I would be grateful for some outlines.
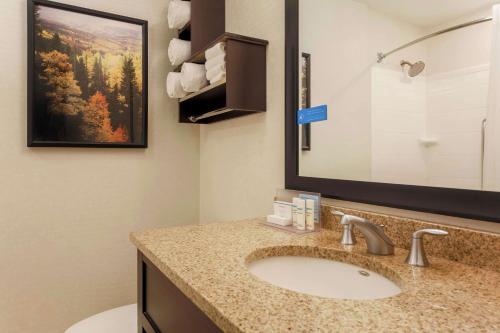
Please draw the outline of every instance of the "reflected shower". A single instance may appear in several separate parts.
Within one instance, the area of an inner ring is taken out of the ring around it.
[[[403,71],[405,70],[405,66],[407,65],[409,66],[407,74],[410,77],[414,77],[420,74],[425,68],[425,63],[422,61],[418,61],[414,63],[409,62],[405,60],[402,60],[400,64],[401,66]]]

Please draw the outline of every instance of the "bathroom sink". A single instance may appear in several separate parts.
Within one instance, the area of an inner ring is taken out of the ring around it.
[[[327,298],[361,300],[378,299],[394,296],[400,293],[401,289],[393,282],[379,274],[354,265],[326,259],[298,256],[277,256],[257,260],[247,264],[249,271],[257,277],[271,284],[287,289],[298,292]]]

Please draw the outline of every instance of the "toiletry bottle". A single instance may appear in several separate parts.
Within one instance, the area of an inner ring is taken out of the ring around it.
[[[304,230],[306,229],[305,218],[305,205],[306,203],[304,199],[296,198],[293,199],[294,204],[296,207],[296,228],[299,230]]]
[[[305,206],[305,211],[306,229],[309,231],[314,231],[315,227],[314,222],[315,224],[314,218],[315,214],[314,209],[315,205],[315,201],[307,198]]]
[[[289,202],[279,201],[274,201],[274,215],[282,217],[287,219],[292,220],[292,208],[293,204]]]
[[[292,201],[292,226],[295,228],[297,228],[297,206],[295,198],[293,198]]]

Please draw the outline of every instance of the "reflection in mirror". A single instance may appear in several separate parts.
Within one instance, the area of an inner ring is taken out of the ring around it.
[[[309,55],[309,80],[300,79],[299,105],[303,106],[303,91],[310,93],[310,106],[328,104],[328,121],[311,123],[309,129],[300,129],[299,150],[299,176],[479,190],[500,191],[500,5],[500,1],[482,0],[441,1],[429,0],[300,0],[299,19],[299,60],[303,53]]]

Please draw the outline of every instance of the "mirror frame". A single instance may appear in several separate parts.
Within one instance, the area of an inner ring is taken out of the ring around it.
[[[285,0],[285,188],[320,193],[325,197],[343,200],[439,214],[490,221],[500,223],[500,192],[471,190],[394,184],[309,177],[299,176],[299,128],[296,117],[299,106],[298,96],[299,88],[299,0]]]

